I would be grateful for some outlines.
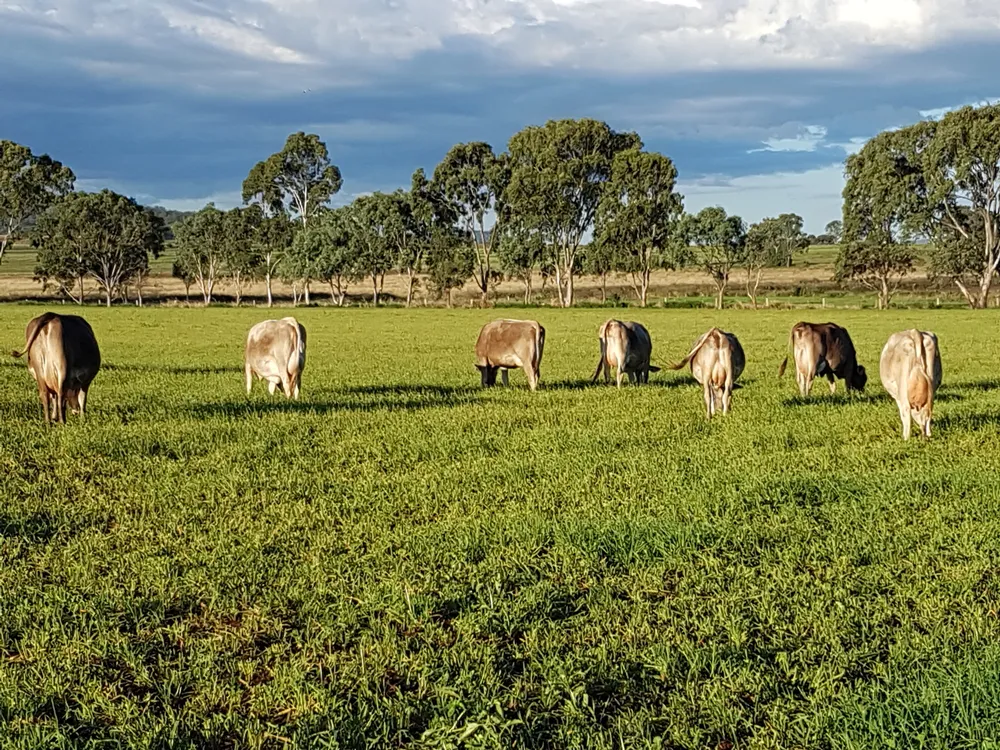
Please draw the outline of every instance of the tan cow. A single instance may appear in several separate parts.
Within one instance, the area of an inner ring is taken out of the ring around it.
[[[623,379],[627,375],[631,383],[648,383],[649,372],[658,372],[660,368],[650,365],[652,344],[648,331],[642,324],[630,321],[624,322],[611,319],[603,324],[599,330],[600,358],[591,382],[596,382],[603,368],[605,384],[609,382],[611,369],[616,368],[617,387],[621,388]]]
[[[831,394],[836,392],[836,377],[845,380],[847,390],[864,391],[868,378],[865,368],[858,363],[853,343],[846,329],[832,323],[818,324],[799,322],[791,329],[790,342],[793,352],[800,395],[804,398],[809,395],[814,378],[824,376],[829,380]],[[788,363],[787,355],[779,369],[779,377],[783,376]]]
[[[525,373],[532,391],[537,389],[540,376],[540,370],[545,338],[545,329],[536,321],[500,319],[486,324],[481,330],[475,346],[476,366],[481,374],[481,382],[484,387],[490,387],[496,384],[497,371],[502,370],[502,383],[508,386],[508,369],[521,368]]]
[[[911,432],[911,420],[915,420],[923,435],[930,438],[934,396],[942,381],[942,367],[936,334],[911,329],[892,334],[883,349],[880,360],[880,375],[884,388],[897,403],[901,419],[904,440],[908,440]]]
[[[30,321],[26,329],[26,342],[23,352],[12,352],[16,359],[26,354],[29,371],[36,382],[47,424],[54,420],[64,424],[67,404],[73,412],[84,416],[89,388],[101,365],[100,351],[92,328],[83,318],[75,315],[63,315],[47,312]]]
[[[690,362],[692,375],[698,383],[702,385],[707,414],[707,418],[711,419],[721,405],[722,414],[729,414],[733,386],[745,368],[745,353],[735,334],[725,332],[718,328],[712,328],[699,338],[688,355],[680,362],[670,368],[674,370],[680,370]]]
[[[254,373],[259,379],[268,380],[268,392],[273,395],[279,386],[287,398],[299,399],[302,373],[305,365],[306,351],[306,330],[294,317],[286,317],[279,320],[265,320],[253,326],[248,335],[245,350],[245,375],[247,394],[251,392]]]

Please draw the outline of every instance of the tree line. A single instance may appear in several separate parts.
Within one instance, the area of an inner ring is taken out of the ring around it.
[[[843,221],[831,222],[820,239],[804,234],[802,218],[789,212],[749,225],[717,206],[689,214],[676,187],[677,170],[668,156],[646,149],[636,132],[616,132],[604,122],[588,119],[551,121],[519,131],[500,154],[484,142],[458,143],[429,175],[418,168],[408,189],[360,196],[346,206],[330,206],[344,178],[317,134],[292,133],[282,149],[251,168],[242,186],[243,205],[225,212],[211,204],[173,224],[174,274],[210,304],[220,285],[232,289],[239,304],[249,283],[263,280],[270,306],[275,279],[291,285],[294,302],[310,303],[316,288],[326,289],[336,304],[344,304],[349,284],[364,284],[374,304],[381,302],[386,274],[398,273],[407,280],[406,304],[411,304],[417,284],[424,279],[434,294],[450,302],[453,292],[471,281],[485,305],[503,279],[520,281],[526,303],[538,278],[564,306],[574,305],[576,280],[583,274],[598,278],[604,296],[610,274],[625,275],[639,304],[646,305],[653,271],[697,267],[713,282],[719,307],[738,273],[754,306],[764,267],[791,265],[796,254],[818,240],[841,243],[836,275],[872,287],[883,307],[915,264],[912,242],[922,238],[931,240],[930,270],[933,276],[951,279],[973,307],[984,305],[1000,261],[1000,135],[997,106],[963,109],[942,119],[879,135],[847,160]],[[47,156],[36,157],[25,147],[2,140],[0,147],[0,261],[10,241],[26,233],[39,249],[36,279],[81,303],[87,281],[96,283],[106,303],[141,296],[151,257],[158,257],[170,235],[162,209],[154,211],[110,191],[75,193],[73,172]]]

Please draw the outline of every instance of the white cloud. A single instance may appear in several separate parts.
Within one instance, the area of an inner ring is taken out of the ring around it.
[[[113,3],[89,0],[0,0],[0,39],[3,27],[43,28],[77,42],[96,42],[91,56],[101,60],[101,43],[117,42],[141,54],[143,49],[171,50],[176,41],[230,54],[246,65],[268,71],[267,83],[339,85],[342,76],[355,83],[356,75],[456,43],[494,54],[502,64],[525,68],[553,66],[622,73],[667,73],[680,71],[857,64],[860,55],[879,49],[913,50],[970,34],[1000,37],[1000,4],[987,0],[609,0],[395,0],[386,3],[345,0],[122,0]],[[227,70],[202,71],[207,80],[223,78]],[[185,68],[184,55],[177,54],[177,68]]]
[[[783,172],[743,176],[733,178],[722,176],[708,177],[690,182],[680,181],[679,189],[685,197],[685,210],[695,212],[709,206],[723,205],[729,214],[739,215],[749,224],[788,211],[797,213],[803,217],[807,232],[819,233],[830,220],[840,217],[842,209],[841,194],[844,184],[844,173],[842,164],[833,164],[828,166],[801,172]]]
[[[824,143],[827,135],[827,128],[820,126],[809,125],[801,129],[801,131],[790,137],[772,137],[764,141],[764,148],[752,149],[747,153],[772,152],[813,152]]]

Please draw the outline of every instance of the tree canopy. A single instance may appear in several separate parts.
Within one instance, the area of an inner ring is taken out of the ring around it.
[[[515,214],[527,230],[538,232],[554,257],[557,288],[562,306],[572,306],[574,299],[574,276],[578,263],[577,255],[585,234],[592,228],[605,185],[611,178],[614,158],[621,151],[643,146],[637,133],[618,133],[605,123],[592,119],[566,120],[550,120],[543,126],[529,126],[513,136],[508,145],[511,174],[504,200],[507,210]]]
[[[39,218],[55,201],[73,191],[75,177],[72,171],[47,155],[34,155],[28,147],[6,140],[0,140],[0,262],[11,243],[22,237],[28,221]]]
[[[738,216],[729,216],[722,207],[710,207],[704,209],[696,215],[686,217],[683,230],[686,238],[696,248],[697,262],[716,284],[716,309],[722,309],[724,302],[724,298],[732,270],[744,262],[746,257],[746,229],[743,220]]]

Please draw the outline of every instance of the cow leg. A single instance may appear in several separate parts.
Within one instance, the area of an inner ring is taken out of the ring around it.
[[[537,388],[539,379],[539,372],[529,367],[524,367],[524,371],[527,378],[530,390],[534,392]],[[504,369],[503,374],[504,384],[507,385],[507,371]]]
[[[703,394],[706,407],[706,418],[711,419],[714,411],[713,406],[713,395],[711,386],[707,380],[703,389]]]
[[[731,402],[731,389],[723,387],[721,398],[722,402],[722,410],[723,414],[728,414],[730,410]]]
[[[287,374],[283,374],[281,378],[281,386],[283,393],[287,399],[292,398],[293,394],[293,390],[291,380]]]
[[[54,416],[53,402],[48,389],[41,379],[38,383],[39,398],[43,409],[43,415],[46,423],[49,424]]]
[[[624,374],[621,367],[617,368],[616,379],[617,388],[619,389],[622,387],[622,383],[625,375]]]
[[[826,376],[829,382],[830,389],[831,395],[836,393],[836,380],[834,375],[832,372],[828,372]]]
[[[606,359],[603,364],[604,380],[605,384],[609,384],[610,380],[610,374],[611,368]]]
[[[909,440],[911,433],[911,425],[912,417],[909,405],[902,401],[901,400],[898,404],[902,424],[903,440]]]
[[[247,395],[251,395],[253,374],[252,369],[249,363],[245,363],[245,380]]]
[[[87,396],[87,388],[81,388],[77,393],[77,401],[80,415],[82,420],[85,416],[85,411]]]
[[[295,400],[299,400],[300,394],[301,372],[295,374],[293,382],[293,397]]]
[[[508,368],[501,368],[501,377],[503,386],[508,387],[509,383]],[[526,368],[526,374],[528,371]],[[530,374],[529,379],[530,381]]]
[[[61,424],[65,424],[66,400],[63,390],[61,388],[55,392],[56,403],[57,421]]]

